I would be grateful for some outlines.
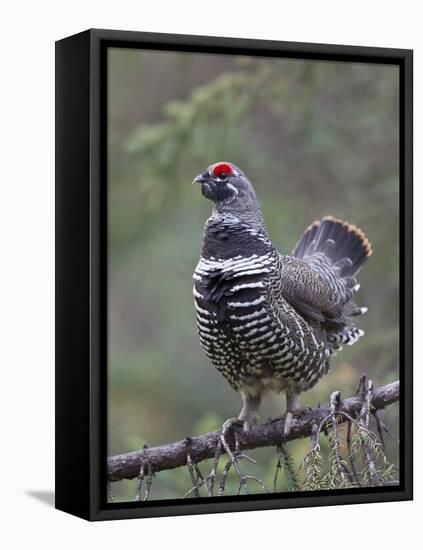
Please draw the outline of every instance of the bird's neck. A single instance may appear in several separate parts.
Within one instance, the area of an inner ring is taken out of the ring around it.
[[[268,253],[272,251],[273,247],[266,230],[264,224],[250,225],[243,220],[232,214],[228,214],[220,213],[215,210],[209,219],[206,224],[204,233],[202,254],[203,258],[226,259],[238,256],[250,256],[254,254],[260,256]]]
[[[245,201],[240,203],[236,200],[229,204],[221,203],[217,203],[213,209],[212,218],[219,218],[223,220],[229,220],[237,219],[239,223],[253,228],[258,232],[264,232],[267,236],[267,231],[262,212],[259,204],[254,195],[254,200],[251,201],[245,204]]]

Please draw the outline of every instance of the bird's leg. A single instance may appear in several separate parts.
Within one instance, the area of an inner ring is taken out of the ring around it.
[[[241,394],[243,402],[243,406],[238,416],[238,420],[242,423],[244,432],[248,433],[253,426],[257,423],[258,410],[261,400],[260,394],[253,396],[247,394],[243,392]]]
[[[257,423],[257,410],[260,404],[261,396],[259,395],[252,397],[252,396],[241,391],[243,406],[238,416],[226,420],[222,426],[221,433],[221,441],[226,451],[229,446],[227,441],[227,437],[229,433],[238,427],[242,427],[245,433],[248,433],[252,427]]]
[[[285,414],[274,417],[270,417],[266,423],[271,423],[283,420],[284,422],[284,432],[285,436],[288,435],[294,414],[294,412],[296,416],[301,416],[307,413],[312,413],[313,409],[309,406],[301,407],[299,401],[299,393],[291,389],[286,389],[286,409]]]
[[[298,393],[291,389],[286,389],[286,411],[284,419],[283,436],[285,440],[290,432],[293,417],[293,413],[301,408],[299,401],[299,393]]]

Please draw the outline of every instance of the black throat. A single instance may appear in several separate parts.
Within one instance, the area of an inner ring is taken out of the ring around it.
[[[217,259],[227,259],[239,256],[249,257],[255,254],[258,256],[269,253],[273,248],[270,240],[265,231],[256,229],[231,216],[225,217],[218,217],[212,216],[208,221],[205,228],[203,243],[202,254],[203,258],[208,259],[212,258]]]

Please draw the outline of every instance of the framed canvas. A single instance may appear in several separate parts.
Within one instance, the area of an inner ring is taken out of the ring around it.
[[[412,498],[412,50],[97,30],[89,30],[56,42],[56,508],[87,519],[96,520],[406,500]]]

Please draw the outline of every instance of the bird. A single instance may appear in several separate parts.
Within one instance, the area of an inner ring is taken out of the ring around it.
[[[259,202],[252,184],[242,170],[233,163],[224,161],[212,164],[192,182],[201,185],[202,196],[214,202],[214,208],[204,227],[201,255],[193,275],[194,283],[193,290],[199,339],[206,356],[242,399],[242,410],[232,421],[241,425],[247,434],[257,423],[260,404],[264,395],[271,391],[286,394],[284,436],[289,433],[294,413],[301,409],[299,398],[301,393],[310,389],[329,371],[331,359],[346,345],[353,345],[364,335],[364,331],[356,326],[355,318],[367,312],[367,307],[359,307],[351,300],[360,288],[356,276],[372,253],[371,243],[361,229],[334,216],[326,216],[312,223],[304,232],[291,254],[281,254],[270,239]]]

